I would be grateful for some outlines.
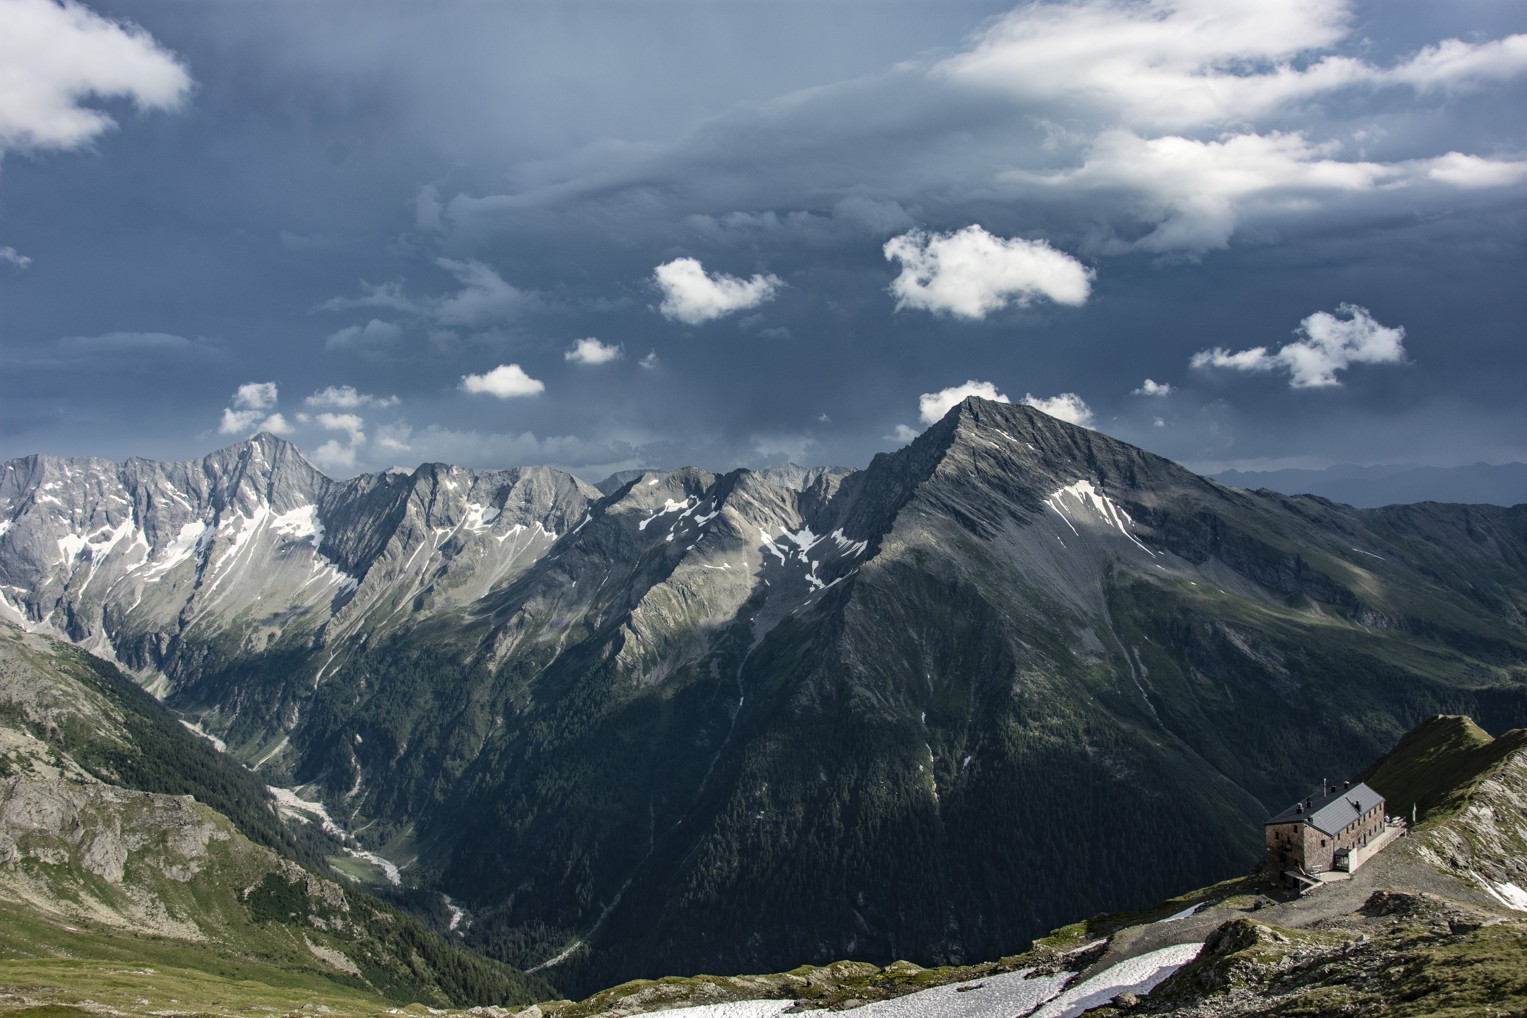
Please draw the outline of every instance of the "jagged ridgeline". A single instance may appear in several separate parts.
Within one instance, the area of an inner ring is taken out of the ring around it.
[[[331,1006],[375,1012],[387,1002],[466,1006],[545,999],[550,986],[445,941],[412,918],[325,875],[327,846],[309,831],[285,828],[263,783],[175,720],[164,707],[102,660],[46,637],[0,622],[0,969],[0,981],[102,993],[129,985],[112,978],[112,965],[132,962],[140,993],[202,995],[221,1004],[230,992],[262,1000],[329,1001]]]
[[[437,465],[334,483],[269,435],[188,464],[32,459],[11,462],[0,480],[0,610],[113,657],[272,783],[301,785],[417,883],[447,893],[469,910],[468,942],[579,993],[638,975],[767,970],[846,957],[940,962],[1001,956],[1076,915],[1156,900],[1250,866],[1269,810],[1329,771],[1354,772],[1424,715],[1467,712],[1496,732],[1527,720],[1527,509],[1422,504],[1361,511],[1317,499],[1225,488],[1149,453],[1023,407],[968,399],[913,443],[856,471],[638,473],[597,489],[545,467],[481,473]]]

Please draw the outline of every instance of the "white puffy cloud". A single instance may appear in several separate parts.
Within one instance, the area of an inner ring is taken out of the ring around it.
[[[314,462],[324,469],[346,471],[355,470],[361,452],[367,442],[364,420],[358,415],[351,413],[322,412],[310,420],[325,431],[342,432],[343,438],[329,438],[312,451],[311,455]],[[391,451],[391,446],[384,442],[384,446]]]
[[[986,381],[969,380],[961,385],[953,386],[936,392],[922,394],[919,398],[919,415],[924,424],[933,424],[942,418],[948,411],[968,397],[972,396],[1003,403],[1010,402],[1009,398],[999,392],[993,383]]]
[[[1213,122],[1260,113],[1297,97],[1349,80],[1354,72],[1351,61],[1319,62],[1298,71],[1288,63],[1299,54],[1328,48],[1346,35],[1344,4],[1322,0],[1282,3],[1249,0],[1156,0],[1143,4],[1120,0],[1087,0],[1070,4],[1028,4],[1009,13],[981,34],[971,48],[939,65],[937,72],[958,82],[999,91],[1025,103],[1065,101],[1110,112],[1126,122],[1171,128]]]
[[[218,431],[223,434],[253,434],[263,431],[278,435],[288,435],[294,430],[280,412],[267,414],[262,411],[225,408],[221,418]]]
[[[1057,419],[1083,427],[1092,428],[1094,421],[1094,414],[1090,407],[1075,393],[1063,393],[1050,397],[1038,397],[1030,393],[1025,395],[1021,402]]]
[[[903,444],[909,443],[917,438],[921,432],[905,424],[897,424],[889,435],[882,436],[886,440]]]
[[[1218,347],[1196,353],[1190,360],[1190,366],[1194,368],[1220,368],[1247,372],[1270,371],[1277,367],[1279,363],[1275,356],[1269,353],[1266,347],[1259,346],[1235,352],[1222,347]]]
[[[1458,90],[1506,80],[1527,71],[1527,35],[1517,34],[1502,39],[1473,43],[1452,38],[1424,48],[1405,61],[1382,75],[1382,80],[1407,84],[1422,90],[1435,89]]]
[[[665,317],[691,325],[697,325],[737,311],[755,307],[773,298],[784,285],[783,281],[771,274],[756,274],[747,280],[722,274],[713,275],[706,273],[700,261],[694,258],[684,257],[656,266],[652,275],[664,297],[658,309]]]
[[[265,431],[277,435],[290,435],[295,429],[291,426],[280,412],[272,414],[259,424],[257,431]]]
[[[605,344],[593,337],[578,339],[563,355],[566,361],[588,365],[596,365],[608,363],[623,356],[622,346]]]
[[[1527,178],[1527,161],[1495,160],[1466,154],[1456,151],[1422,162],[1422,169],[1427,178],[1457,187],[1469,189],[1510,186]]]
[[[642,368],[650,370],[657,368],[661,362],[659,357],[654,349],[647,354],[643,356],[638,363]]]
[[[1220,347],[1202,351],[1191,357],[1190,365],[1195,368],[1217,368],[1259,373],[1283,368],[1289,371],[1291,388],[1318,388],[1341,385],[1336,373],[1355,363],[1405,363],[1404,327],[1388,327],[1378,323],[1367,309],[1344,302],[1335,313],[1317,312],[1304,319],[1296,333],[1299,338],[1274,352],[1260,346],[1235,352]]]
[[[998,19],[965,50],[934,67],[935,76],[1009,96],[1027,106],[1046,105],[1070,112],[1085,111],[1112,123],[1151,129],[1179,130],[1244,123],[1354,86],[1461,89],[1504,79],[1527,70],[1527,35],[1476,43],[1454,39],[1430,46],[1387,69],[1331,51],[1349,37],[1355,19],[1346,0],[1083,0],[1073,3],[1029,3]]]
[[[279,435],[290,434],[294,429],[279,412],[273,412],[278,400],[278,388],[275,382],[254,382],[241,385],[236,390],[230,407],[224,409],[218,429],[221,434],[252,434],[263,431]]]
[[[1165,396],[1173,392],[1173,387],[1168,383],[1159,383],[1147,377],[1139,388],[1133,389],[1131,394],[1155,397]]]
[[[517,363],[499,366],[481,375],[466,375],[461,378],[460,388],[467,393],[484,393],[502,399],[538,394],[545,390],[544,382],[531,378]]]
[[[1097,137],[1080,168],[1047,174],[1013,171],[1001,175],[1007,182],[1022,185],[1041,184],[1132,196],[1133,211],[1155,227],[1133,243],[1115,242],[1106,248],[1115,252],[1134,248],[1149,251],[1197,251],[1225,247],[1245,216],[1255,212],[1306,209],[1316,195],[1370,191],[1403,173],[1400,167],[1371,162],[1350,162],[1333,158],[1337,146],[1313,144],[1299,133],[1232,134],[1211,142],[1176,136],[1143,138],[1129,131],[1108,131]]]
[[[400,399],[394,395],[384,397],[362,393],[348,385],[335,386],[331,385],[306,397],[304,403],[308,406],[313,407],[346,410],[364,407],[389,407],[399,405]]]
[[[1443,157],[1383,162],[1345,156],[1331,135],[1317,126],[1335,111],[1387,89],[1455,93],[1494,84],[1527,72],[1527,34],[1479,41],[1444,40],[1381,66],[1359,56],[1369,45],[1352,34],[1360,20],[1347,0],[1078,0],[1024,4],[977,33],[965,50],[932,66],[934,78],[1012,98],[1047,132],[1046,151],[1076,150],[1078,160],[1067,170],[1028,163],[998,176],[1028,197],[1039,184],[1082,197],[1114,235],[1097,243],[1101,254],[1132,251],[1197,253],[1226,246],[1238,228],[1249,222],[1303,215],[1382,187],[1399,188],[1430,180],[1461,187],[1494,187],[1518,183],[1527,171],[1515,163],[1453,153]]]
[[[434,303],[432,312],[437,322],[448,325],[481,325],[513,316],[536,303],[535,296],[508,283],[491,267],[479,261],[439,258],[436,263],[456,277],[463,289]]]
[[[948,313],[967,319],[980,319],[1008,305],[1026,306],[1041,296],[1066,305],[1083,305],[1088,298],[1094,273],[1074,258],[1043,242],[995,237],[977,224],[952,233],[931,233],[917,229],[893,238],[883,246],[885,259],[900,263],[901,271],[888,289],[896,298],[897,309],[911,308]]]
[[[337,439],[329,439],[312,451],[311,456],[316,465],[329,470],[349,470],[355,468],[359,449],[356,445],[343,443]]]
[[[260,410],[272,407],[277,403],[279,397],[276,382],[261,382],[259,383],[245,383],[236,390],[233,401],[234,408],[248,410]]]
[[[20,269],[26,269],[33,263],[33,259],[16,251],[15,247],[7,246],[0,246],[0,261]]]
[[[350,445],[362,445],[366,440],[364,429],[364,420],[357,415],[348,413],[339,414],[330,412],[325,412],[317,415],[315,419],[317,424],[325,430],[345,432]]]
[[[191,87],[191,78],[178,60],[138,26],[106,19],[73,0],[0,0],[0,62],[4,83],[0,88],[0,150],[66,150],[84,146],[116,124],[105,111],[82,105],[88,99],[128,99],[140,110],[172,110],[181,104]]]
[[[325,341],[325,349],[332,351],[373,351],[389,347],[401,340],[404,331],[395,323],[372,319],[367,324],[350,326],[338,330],[327,337]]]

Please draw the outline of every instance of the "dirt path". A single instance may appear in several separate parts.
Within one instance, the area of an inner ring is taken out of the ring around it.
[[[1205,908],[1191,916],[1168,922],[1154,922],[1128,928],[1115,934],[1105,955],[1081,975],[1088,978],[1118,963],[1167,946],[1204,941],[1214,929],[1233,919],[1245,917],[1279,927],[1302,928],[1356,912],[1375,891],[1386,890],[1433,893],[1486,908],[1498,907],[1484,892],[1434,868],[1419,857],[1418,844],[1407,837],[1394,842],[1362,867],[1350,880],[1334,882],[1291,901],[1265,904],[1259,909],[1221,904]]]

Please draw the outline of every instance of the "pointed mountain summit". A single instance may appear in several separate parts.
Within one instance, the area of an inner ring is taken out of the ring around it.
[[[1358,767],[1424,714],[1466,710],[1497,731],[1527,714],[1527,509],[1428,505],[1369,510],[1225,487],[1133,446],[1021,406],[967,399],[910,444],[855,471],[641,471],[596,489],[544,466],[478,472],[441,464],[329,482],[279,440],[263,437],[192,464],[16,461],[0,484],[0,613],[110,653],[272,783],[300,785],[379,855],[409,861],[407,879],[450,895],[473,915],[467,935],[508,962],[541,969],[567,993],[673,971],[756,971],[847,956],[932,962],[999,956],[1074,915],[1157,898],[1244,868],[1257,858],[1262,818],[1289,788]]]

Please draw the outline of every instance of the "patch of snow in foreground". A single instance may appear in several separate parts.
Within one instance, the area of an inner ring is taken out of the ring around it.
[[[1527,892],[1513,882],[1497,884],[1479,877],[1476,873],[1476,878],[1490,895],[1503,905],[1514,910],[1527,911]]]
[[[1055,996],[1073,972],[1029,978],[1032,968],[1017,972],[1005,973],[966,982],[929,988],[889,1000],[870,1003],[847,1012],[857,1018],[1002,1018],[1025,1015]],[[683,1018],[773,1018],[784,1013],[794,1002],[789,1000],[736,1002],[670,1009],[663,1012]]]
[[[681,1014],[683,1018],[771,1018],[783,1014],[785,1010],[795,1003],[793,1000],[752,1000],[670,1009],[655,1013]]]
[[[1166,917],[1155,921],[1157,923],[1167,923],[1181,920],[1192,916],[1202,907],[1204,903],[1199,903]]]
[[[1063,972],[1053,975],[1028,977],[1029,969],[959,983],[935,987],[885,1001],[877,1002],[855,1009],[850,1013],[867,1018],[980,1018],[1025,1015],[1055,996],[1073,973]]]
[[[1190,943],[1163,948],[1126,960],[1071,988],[1032,1014],[1032,1018],[1075,1018],[1090,1009],[1107,1003],[1120,993],[1131,992],[1144,996],[1178,969],[1196,957],[1203,943]]]
[[[1506,883],[1495,885],[1495,890],[1508,903],[1511,908],[1527,912],[1527,892],[1511,881]]]

